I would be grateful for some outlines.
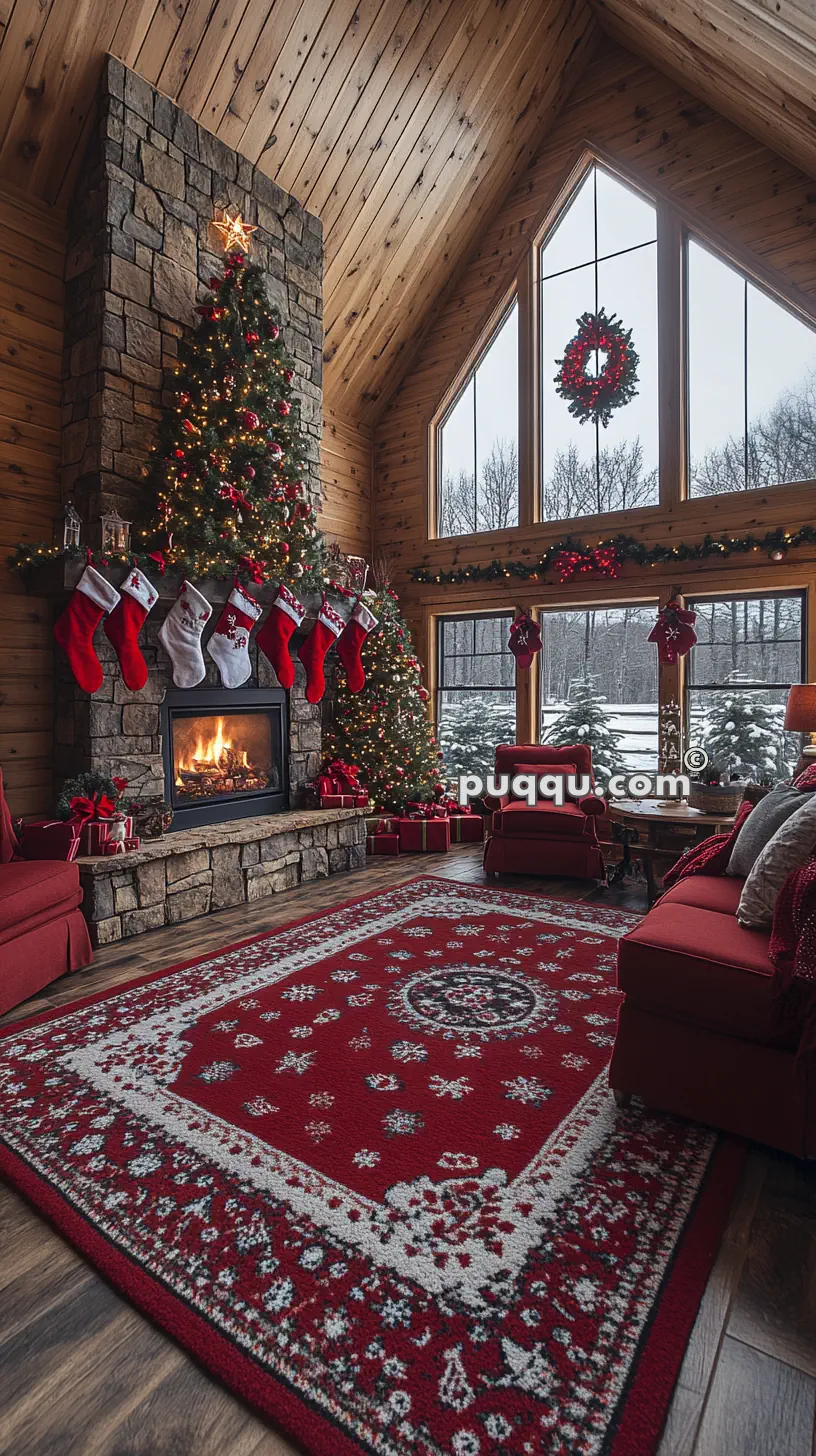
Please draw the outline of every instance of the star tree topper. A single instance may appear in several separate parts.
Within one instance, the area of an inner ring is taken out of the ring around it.
[[[214,220],[213,226],[222,236],[222,247],[225,252],[240,252],[244,254],[248,253],[251,245],[250,239],[256,228],[244,221],[240,212],[236,209],[232,214],[229,210],[222,210],[220,217]]]

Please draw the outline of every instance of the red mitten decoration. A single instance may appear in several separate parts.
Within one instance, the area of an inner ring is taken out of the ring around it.
[[[89,564],[85,570],[66,608],[54,625],[54,637],[67,655],[71,669],[80,688],[94,694],[103,682],[103,670],[93,646],[93,634],[103,615],[116,607],[120,600],[119,592]]]
[[[529,668],[535,655],[542,650],[542,642],[540,626],[528,614],[520,614],[511,625],[508,647],[516,658],[517,663],[520,668]]]
[[[327,652],[343,631],[345,624],[344,619],[328,603],[324,593],[321,608],[315,625],[299,649],[298,656],[305,666],[307,674],[306,698],[311,703],[315,704],[321,700],[325,691],[324,664]]]
[[[696,613],[681,607],[676,600],[672,600],[661,609],[647,641],[657,644],[659,661],[670,665],[686,654],[697,641],[697,636],[693,625],[696,620]]]
[[[306,609],[285,585],[281,584],[276,599],[266,620],[258,632],[256,638],[257,646],[271,664],[282,688],[290,690],[294,682],[295,670],[288,644],[296,629],[300,626]]]
[[[126,687],[131,691],[140,691],[147,682],[148,670],[138,642],[138,636],[146,618],[158,598],[158,593],[143,573],[135,567],[122,584],[122,594],[118,603],[104,624],[105,634],[116,650]]]
[[[378,625],[378,620],[359,599],[338,640],[337,646],[338,656],[345,669],[348,689],[352,694],[360,693],[365,684],[365,675],[361,658],[361,648],[367,636]]]

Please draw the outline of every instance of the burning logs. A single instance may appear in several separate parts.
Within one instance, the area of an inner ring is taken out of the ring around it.
[[[220,794],[243,792],[264,789],[269,785],[269,777],[261,774],[247,761],[246,754],[230,747],[223,747],[217,763],[206,760],[194,759],[191,767],[178,769],[178,786],[189,798],[210,797]]]

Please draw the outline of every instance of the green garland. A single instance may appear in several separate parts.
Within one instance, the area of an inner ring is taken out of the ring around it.
[[[140,568],[153,580],[164,574],[159,563],[148,553],[133,551],[122,553],[93,550],[83,545],[76,547],[51,546],[44,542],[27,544],[19,543],[14,552],[5,558],[9,569],[18,571],[26,582],[44,563],[62,561],[79,561],[99,567],[118,566]],[[238,580],[245,586],[260,585],[255,574],[240,565],[236,567],[232,562],[223,561],[209,572],[209,578],[216,580]],[[175,552],[173,561],[166,563],[167,576],[197,580],[195,559]],[[309,576],[307,589],[311,590],[313,581],[317,583],[316,589],[331,589],[334,579],[319,569]],[[303,581],[292,580],[293,590],[304,589]]]
[[[631,561],[643,567],[725,557],[762,550],[773,559],[782,560],[790,548],[816,543],[816,527],[806,525],[791,532],[778,528],[761,536],[706,535],[701,542],[647,546],[637,538],[621,534],[606,538],[593,548],[570,537],[553,544],[532,562],[494,560],[487,566],[476,564],[453,568],[447,571],[420,566],[409,569],[408,576],[416,584],[459,584],[469,581],[491,581],[512,577],[525,581],[546,576],[559,553],[577,551],[588,556],[600,547],[613,549],[619,563]]]

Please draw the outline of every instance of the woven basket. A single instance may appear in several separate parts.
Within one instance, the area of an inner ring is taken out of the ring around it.
[[[728,817],[735,815],[744,795],[745,785],[740,783],[725,785],[709,785],[692,781],[687,801],[691,807],[708,814],[721,814]]]

